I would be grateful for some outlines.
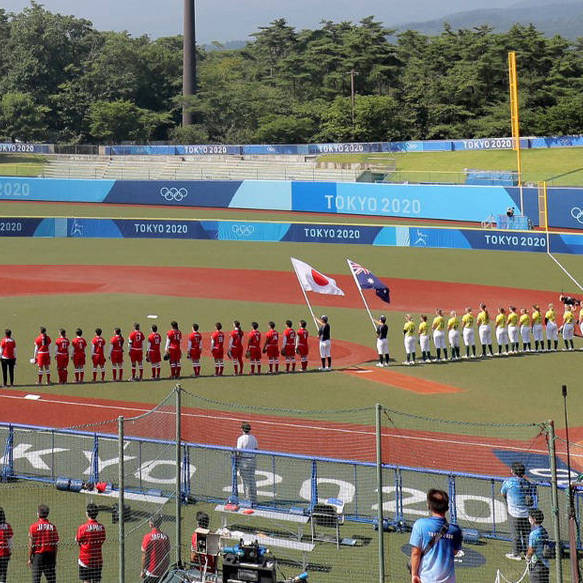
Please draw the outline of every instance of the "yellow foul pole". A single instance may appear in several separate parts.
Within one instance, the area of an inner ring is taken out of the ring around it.
[[[509,84],[512,137],[513,148],[517,153],[517,166],[518,184],[520,191],[520,208],[521,214],[524,214],[522,174],[521,150],[520,145],[519,111],[518,92],[518,83],[516,61],[516,52],[511,50],[508,54]]]

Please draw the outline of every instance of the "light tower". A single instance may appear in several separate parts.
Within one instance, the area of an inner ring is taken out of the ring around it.
[[[195,0],[184,0],[184,15],[183,38],[183,97],[186,98],[195,94],[196,90],[196,46],[195,23]],[[185,102],[183,106],[182,124],[185,126],[192,124],[192,115],[188,110]]]

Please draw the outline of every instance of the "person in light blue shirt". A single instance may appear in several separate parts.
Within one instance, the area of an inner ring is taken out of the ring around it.
[[[513,547],[512,552],[505,555],[508,558],[514,560],[521,560],[526,552],[528,544],[528,539],[530,528],[528,518],[529,514],[529,510],[536,506],[536,487],[525,476],[525,467],[523,463],[519,462],[513,462],[511,468],[512,476],[503,482],[501,490],[501,494],[505,498],[507,505]]]
[[[542,525],[544,519],[544,515],[542,511],[538,509],[531,509],[529,512],[529,522],[532,528],[529,537],[528,549],[526,557],[529,565],[529,577],[530,583],[549,583],[549,578],[550,568],[549,561],[544,556],[544,549],[548,542],[548,534],[546,530]]]
[[[448,524],[445,516],[449,507],[449,498],[447,493],[441,490],[431,489],[427,495],[427,503],[432,517],[418,519],[414,524],[410,538],[411,550],[411,583],[455,583],[454,556],[461,549],[462,539],[461,529],[456,525]],[[433,537],[437,537],[434,543],[429,549]]]

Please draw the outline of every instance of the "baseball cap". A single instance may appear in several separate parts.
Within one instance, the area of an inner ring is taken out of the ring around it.
[[[380,317],[380,321],[384,323],[386,321],[386,317],[385,315],[381,315]]]
[[[327,323],[328,319],[327,315],[322,315],[321,318],[325,323],[326,321]]]

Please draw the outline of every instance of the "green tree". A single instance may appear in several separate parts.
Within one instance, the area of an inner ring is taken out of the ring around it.
[[[0,134],[12,141],[18,140],[27,142],[36,141],[43,141],[47,131],[46,117],[49,112],[47,107],[36,104],[31,94],[24,93],[5,93],[0,100]]]

